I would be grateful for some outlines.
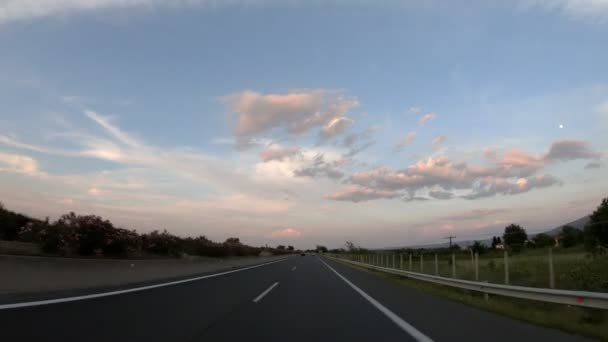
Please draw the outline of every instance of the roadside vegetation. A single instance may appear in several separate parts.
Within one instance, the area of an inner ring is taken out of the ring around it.
[[[437,274],[447,277],[452,277],[452,255],[455,260],[456,278],[475,281],[475,255],[478,256],[478,280],[499,283],[506,283],[504,261],[507,253],[509,268],[509,284],[538,287],[553,287],[563,289],[608,292],[608,198],[606,198],[590,216],[590,220],[582,230],[566,226],[555,236],[540,233],[530,238],[523,227],[513,224],[506,227],[503,235],[493,237],[489,247],[478,241],[464,249],[455,244],[450,248],[426,249],[402,249],[386,251],[371,251],[347,241],[345,248],[328,251],[355,260],[363,260],[379,265],[429,274]],[[585,308],[492,295],[485,297],[483,293],[449,287],[396,275],[354,266],[392,280],[402,285],[485,310],[494,312],[532,323],[598,339],[608,342],[608,310]],[[554,279],[550,280],[550,259],[553,263]]]
[[[436,296],[484,310],[504,315],[516,319],[574,334],[585,336],[603,341],[608,341],[608,314],[606,310],[585,308],[513,298],[491,295],[486,299],[482,293],[443,286],[401,276],[381,272],[347,264],[354,267],[395,282],[403,286],[415,289]]]
[[[72,212],[64,215],[54,222],[50,222],[48,218],[41,220],[10,211],[0,203],[0,253],[9,254],[37,254],[63,256],[133,257],[155,257],[205,256],[210,257],[276,255],[296,252],[293,246],[255,247],[244,244],[236,237],[229,238],[223,242],[214,242],[204,236],[192,237],[182,237],[172,234],[165,230],[140,234],[137,231],[116,227],[109,221],[94,215],[78,215]]]
[[[478,241],[463,249],[456,243],[449,248],[410,248],[376,251],[371,251],[358,246],[351,242],[347,242],[345,248],[329,250],[330,253],[362,256],[374,264],[416,272],[451,277],[453,273],[452,258],[454,258],[456,279],[487,281],[493,283],[507,283],[505,272],[505,259],[508,264],[508,284],[537,287],[608,292],[608,198],[605,198],[593,213],[583,230],[565,225],[557,235],[540,234],[530,237],[524,228],[516,224],[511,224],[505,227],[503,236],[494,236],[488,246]],[[478,272],[477,277],[475,270],[475,255],[477,255]]]

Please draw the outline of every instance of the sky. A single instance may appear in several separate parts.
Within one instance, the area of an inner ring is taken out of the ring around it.
[[[69,211],[103,216],[119,226],[145,232],[162,228],[182,236],[204,235],[219,242],[233,235],[252,245],[291,244],[301,249],[319,244],[340,248],[346,240],[370,248],[438,243],[451,234],[458,240],[481,239],[501,234],[506,225],[517,222],[530,232],[539,232],[590,214],[608,192],[606,173],[608,145],[608,0],[411,1],[67,0],[0,0],[0,201],[7,207],[30,215],[55,219]]]

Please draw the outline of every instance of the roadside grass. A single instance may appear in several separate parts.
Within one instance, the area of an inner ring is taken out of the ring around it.
[[[555,288],[560,289],[596,291],[604,292],[608,291],[608,257],[592,259],[581,246],[570,248],[557,248],[553,250],[553,259]],[[509,285],[515,285],[548,288],[550,283],[548,249],[532,249],[517,253],[509,253]],[[491,251],[479,256],[479,281],[486,281],[500,284],[505,283],[504,256],[502,251]],[[475,280],[475,273],[473,264],[469,252],[456,252],[456,279]],[[418,256],[413,258],[412,266],[410,270],[408,256],[404,255],[403,269],[428,274],[435,274],[435,257],[433,253],[424,254],[422,268]],[[438,272],[440,276],[452,277],[451,254],[438,254]],[[400,255],[395,255],[395,268],[401,268]],[[388,266],[393,268],[392,255],[387,254]],[[587,270],[594,270],[592,274]]]
[[[501,314],[519,320],[550,328],[558,329],[565,332],[588,337],[608,342],[608,310],[584,308],[505,297],[491,294],[486,302],[483,293],[448,287],[373,270],[343,262],[342,264],[371,273],[375,275],[395,282],[403,286],[420,290],[426,293],[491,312]]]

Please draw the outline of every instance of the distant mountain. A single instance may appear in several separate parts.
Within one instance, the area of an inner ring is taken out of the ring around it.
[[[590,220],[590,216],[585,216],[576,220],[563,225],[557,227],[545,232],[547,234],[551,236],[556,236],[560,234],[565,226],[570,226],[577,229],[582,230],[583,230],[585,226]]]
[[[560,234],[565,226],[570,226],[580,230],[583,230],[585,226],[590,220],[590,216],[585,216],[578,219],[568,223],[559,226],[548,231],[542,232],[551,236],[556,236]],[[422,248],[432,249],[437,248],[446,248],[450,246],[446,241],[445,243],[441,243],[421,245],[415,245],[396,247],[392,247],[380,248],[376,250],[391,250],[405,248],[409,248],[413,249]],[[454,241],[454,244],[457,244],[461,247],[467,247],[473,245],[475,240],[466,240],[462,241]],[[488,238],[486,239],[480,239],[476,241],[480,241],[479,242],[487,247],[491,246],[492,239]],[[528,235],[530,239],[531,238],[541,233],[533,233]],[[497,234],[497,235],[502,237],[502,234]]]

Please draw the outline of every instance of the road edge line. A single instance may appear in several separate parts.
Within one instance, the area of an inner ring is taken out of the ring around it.
[[[398,326],[407,333],[415,339],[420,342],[433,342],[433,340],[418,330],[410,324],[403,320],[403,319],[386,307],[362,290],[355,285],[320,258],[319,259],[322,263],[332,271],[365,299],[369,302],[377,309]]]

